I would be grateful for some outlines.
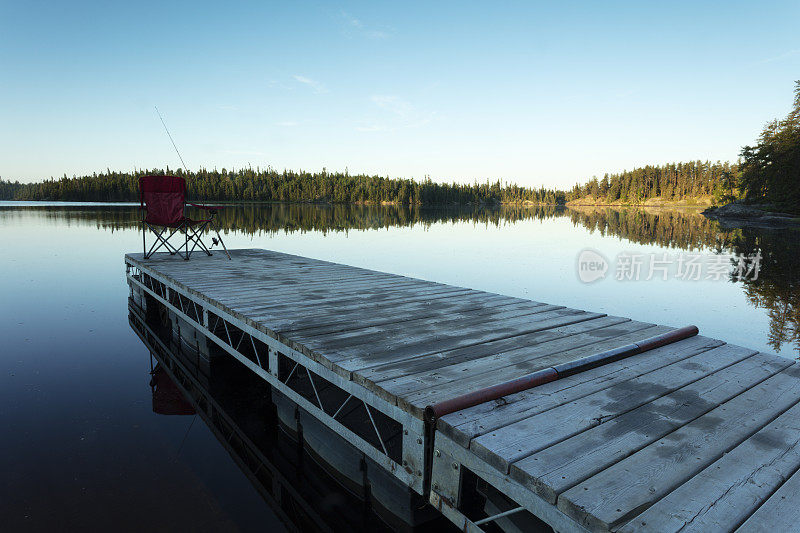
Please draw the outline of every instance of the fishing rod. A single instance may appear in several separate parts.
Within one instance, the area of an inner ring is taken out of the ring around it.
[[[189,172],[172,136],[157,106],[154,106],[156,112],[181,162],[184,171],[187,177],[189,176]],[[214,225],[212,226],[217,236],[216,238],[212,237],[212,247],[219,244],[222,246],[229,260],[232,259],[219,233],[218,226]],[[212,223],[215,215],[220,207],[202,206],[190,203],[188,205],[209,210],[211,215],[211,220],[205,222],[207,224]],[[199,236],[197,241],[194,245],[192,249],[193,251],[199,242]],[[205,225],[199,230],[201,234],[205,227]],[[187,260],[188,258],[188,242],[187,240]],[[210,256],[210,252],[206,251]]]
[[[156,105],[154,107],[165,130],[179,158],[182,164],[183,168],[188,176],[188,171],[186,167],[185,163],[171,135],[160,112]]]

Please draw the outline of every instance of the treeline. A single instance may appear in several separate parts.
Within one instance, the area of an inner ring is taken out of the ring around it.
[[[737,165],[696,161],[646,167],[616,174],[607,174],[601,179],[594,178],[584,185],[577,185],[567,192],[553,189],[524,187],[499,181],[468,184],[433,182],[430,178],[420,181],[344,173],[277,171],[271,169],[205,170],[187,173],[181,170],[155,169],[126,172],[107,171],[90,175],[51,179],[34,183],[23,183],[0,180],[0,200],[99,201],[138,201],[138,177],[150,174],[173,174],[187,177],[190,198],[198,201],[344,203],[394,203],[404,205],[466,205],[499,204],[562,205],[568,201],[588,197],[610,203],[614,202],[635,204],[654,197],[672,200],[714,195],[720,198],[735,187],[733,180],[738,171]]]
[[[467,184],[433,182],[429,177],[422,181],[363,175],[352,175],[347,172],[330,173],[324,169],[318,173],[285,171],[280,172],[270,168],[265,169],[211,170],[202,169],[197,172],[171,171],[167,168],[124,172],[107,171],[90,175],[47,180],[35,183],[11,182],[0,180],[0,199],[11,200],[108,201],[138,201],[138,177],[149,174],[173,174],[187,177],[190,198],[201,201],[262,202],[376,203],[395,203],[405,205],[473,205],[498,203],[515,204],[557,205],[565,202],[564,192],[543,188],[535,189],[506,184],[501,186],[501,181]]]
[[[606,174],[599,180],[596,176],[583,185],[576,184],[566,196],[567,201],[583,198],[590,198],[608,203],[637,204],[652,198],[660,198],[667,201],[684,200],[689,198],[710,197],[720,200],[734,193],[737,186],[738,165],[725,162],[696,161],[685,163],[670,163],[659,166],[650,165],[640,168],[615,174]]]
[[[795,85],[793,106],[786,118],[769,122],[762,131],[755,146],[743,146],[738,163],[699,161],[684,163],[672,163],[660,166],[648,166],[616,174],[606,174],[600,179],[594,177],[583,185],[577,184],[565,196],[567,201],[590,199],[602,203],[639,204],[653,198],[670,201],[709,197],[719,204],[742,199],[749,203],[769,203],[786,210],[800,212],[800,80]]]

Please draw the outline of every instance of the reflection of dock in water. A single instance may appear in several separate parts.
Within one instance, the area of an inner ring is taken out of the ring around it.
[[[524,375],[638,343],[667,332],[672,328],[261,250],[237,250],[232,262],[219,256],[186,262],[164,255],[144,262],[138,253],[125,256],[134,309],[161,319],[191,347],[200,369],[238,360],[251,380],[269,383],[276,414],[282,425],[355,494],[366,496],[396,518],[392,526],[425,524],[434,508],[419,509],[425,499],[465,531],[499,527],[504,531],[530,530],[539,518],[559,531],[604,530],[787,529],[776,521],[794,516],[800,466],[800,369],[791,361],[697,335],[621,360],[425,421],[426,407]],[[239,386],[238,377],[224,380],[230,388]]]
[[[340,480],[331,475],[337,465],[327,465],[325,470],[302,444],[302,436],[281,431],[269,390],[261,379],[231,358],[220,358],[210,362],[184,343],[179,344],[168,328],[161,327],[160,319],[146,318],[141,308],[131,302],[129,318],[132,327],[149,350],[156,363],[152,370],[153,408],[157,414],[179,415],[198,414],[262,496],[289,528],[302,531],[359,530],[375,531],[406,528],[382,508],[378,517],[363,489],[354,493],[344,488]]]

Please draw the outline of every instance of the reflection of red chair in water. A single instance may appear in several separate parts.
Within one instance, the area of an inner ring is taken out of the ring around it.
[[[187,194],[186,179],[176,176],[143,176],[139,178],[140,208],[143,213],[142,223],[144,259],[150,258],[155,251],[164,246],[171,255],[176,254],[188,260],[192,252],[198,247],[210,256],[212,253],[201,239],[202,234],[222,207],[200,205],[187,202]],[[185,216],[185,205],[189,205],[209,212],[209,218],[194,220]],[[176,249],[168,240],[178,232],[184,233],[186,239],[182,246],[180,243]],[[145,240],[147,227],[156,235],[156,240],[148,251]],[[226,254],[231,258],[217,230],[217,238],[212,238],[213,244],[221,244]],[[189,249],[190,242],[194,245]],[[183,247],[183,253],[179,250]]]
[[[193,415],[197,413],[189,401],[187,401],[177,386],[162,367],[159,365],[152,371],[152,378],[150,383],[152,390],[152,408],[154,413],[165,415]]]

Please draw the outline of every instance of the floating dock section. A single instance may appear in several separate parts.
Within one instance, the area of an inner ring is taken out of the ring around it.
[[[800,452],[800,366],[793,361],[698,335],[425,421],[426,408],[540,371],[638,343],[669,332],[674,328],[263,250],[231,250],[231,255],[193,256],[189,262],[163,253],[146,260],[138,253],[124,256],[132,302],[148,315],[160,315],[207,364],[219,357],[234,357],[268,385],[279,415],[289,431],[299,431],[308,446],[354,488],[369,486],[372,498],[412,527],[425,522],[434,508],[464,531],[480,531],[487,523],[506,531],[530,530],[546,524],[558,531],[795,530],[799,528]],[[417,502],[431,502],[425,510]]]

